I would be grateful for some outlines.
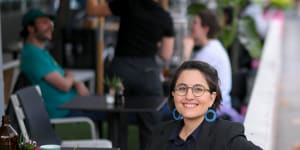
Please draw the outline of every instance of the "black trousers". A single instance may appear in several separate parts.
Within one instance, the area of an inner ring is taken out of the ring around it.
[[[139,58],[133,57],[115,57],[109,66],[108,73],[110,77],[117,76],[121,78],[123,82],[125,88],[124,95],[127,96],[163,96],[163,90],[162,83],[160,80],[160,69],[156,62],[154,57]],[[136,113],[139,127],[140,139],[140,150],[144,150],[147,142],[151,136],[152,131],[155,127],[157,125],[161,122],[162,118],[162,112],[155,112],[151,113]]]

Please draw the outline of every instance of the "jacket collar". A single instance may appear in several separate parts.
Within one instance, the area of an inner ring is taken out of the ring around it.
[[[214,140],[213,141],[214,133],[214,128],[216,123],[214,122],[209,123],[205,121],[203,123],[203,128],[202,126],[201,132],[198,136],[197,148],[201,148],[203,150],[210,150],[211,145]]]
[[[198,136],[197,148],[201,148],[203,150],[210,150],[211,145],[214,140],[213,139],[215,132],[214,134],[214,129],[218,120],[218,119],[214,122],[209,123],[205,121],[203,122],[203,126],[201,130],[201,134],[200,132]],[[167,149],[168,145],[169,137],[170,137],[170,133],[174,132],[175,130],[181,126],[182,126],[182,122],[176,121],[172,121],[172,122],[168,127],[163,130],[162,129],[160,134],[162,138],[161,139],[163,144],[161,148],[163,149]]]

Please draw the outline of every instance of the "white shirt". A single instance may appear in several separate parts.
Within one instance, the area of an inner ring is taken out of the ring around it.
[[[232,85],[232,77],[230,60],[228,55],[225,49],[219,41],[215,39],[208,41],[208,44],[198,51],[195,55],[194,60],[200,60],[205,62],[209,64],[214,67],[217,71],[220,79],[220,86],[222,94],[223,99],[222,104],[224,106],[231,107],[231,100],[230,93]]]

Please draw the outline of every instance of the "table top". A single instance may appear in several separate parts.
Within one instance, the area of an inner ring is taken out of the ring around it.
[[[78,96],[74,98],[74,99],[67,103],[59,107],[62,109],[82,110],[83,111],[95,111],[116,112],[150,112],[159,111],[166,103],[168,98],[164,97],[142,96],[132,97],[125,97],[125,104],[121,105],[117,105],[109,104],[106,103],[106,97],[104,96]]]

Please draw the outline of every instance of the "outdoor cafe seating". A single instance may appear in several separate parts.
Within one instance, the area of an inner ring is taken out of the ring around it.
[[[112,141],[105,139],[98,139],[97,134],[96,128],[92,120],[86,117],[77,117],[57,119],[49,119],[47,112],[43,103],[39,86],[28,86],[17,91],[11,96],[11,100],[18,122],[21,131],[21,135],[22,135],[27,139],[31,138],[36,141],[38,145],[51,144],[57,144],[63,147],[84,147],[89,148],[87,147],[94,148],[112,148]],[[62,140],[55,132],[51,123],[67,123],[65,122],[71,123],[70,122],[74,123],[83,122],[89,125],[90,127],[89,131],[86,131],[91,133],[91,139],[75,140]]]

